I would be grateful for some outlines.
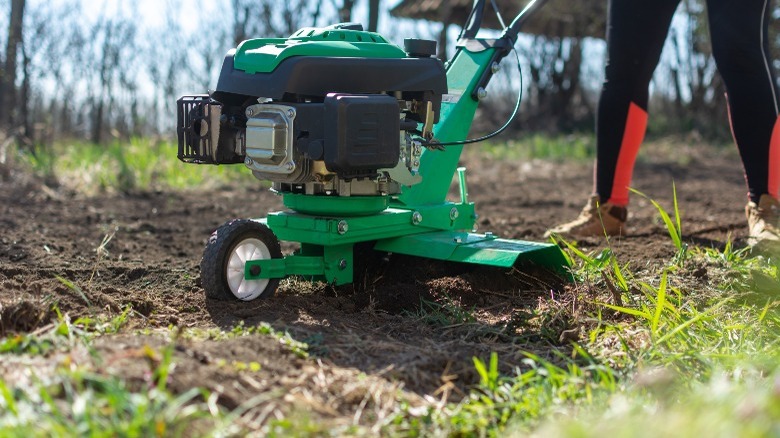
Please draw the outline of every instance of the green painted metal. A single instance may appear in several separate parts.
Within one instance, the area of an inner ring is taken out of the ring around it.
[[[478,103],[470,97],[479,78],[488,65],[495,49],[490,48],[476,53],[461,48],[447,65],[448,95],[442,102],[440,121],[434,127],[434,137],[442,142],[466,140]],[[411,187],[404,187],[402,194],[398,198],[398,202],[402,205],[410,206],[436,204],[444,201],[449,190],[462,150],[462,146],[447,146],[444,151],[427,149],[423,152],[419,171],[424,181]]]
[[[351,197],[329,196],[314,196],[302,194],[288,193],[283,193],[283,204],[287,207],[300,213],[315,216],[359,216],[375,214],[385,210],[389,205],[389,196],[355,196]]]
[[[282,278],[293,275],[311,277],[337,285],[348,284],[352,282],[354,269],[353,248],[353,244],[335,245],[322,247],[322,256],[305,256],[296,254],[277,259],[250,260],[245,263],[245,278],[251,280],[273,278]],[[256,267],[260,268],[256,275],[251,272]]]
[[[323,275],[325,271],[323,257],[313,256],[305,256],[293,255],[278,259],[251,260],[246,262],[245,267],[245,279],[252,279],[283,278],[290,275],[312,276]],[[251,273],[253,267],[260,267],[259,274],[255,275]]]
[[[508,268],[513,266],[519,261],[528,260],[541,266],[552,267],[559,270],[560,274],[569,275],[565,268],[568,264],[559,247],[553,244],[501,239],[489,234],[488,235],[454,231],[443,231],[404,236],[378,241],[375,246],[376,250],[457,262],[476,264]]]
[[[473,204],[458,204],[447,202],[441,204],[412,209],[389,208],[375,215],[354,217],[312,216],[292,211],[273,212],[260,221],[268,225],[280,240],[287,240],[322,246],[350,244],[441,230],[455,230],[472,229],[476,218]]]
[[[461,203],[468,203],[468,195],[466,175],[466,167],[458,167],[457,170],[458,176],[460,197]]]
[[[385,38],[376,33],[370,32],[340,29],[318,28],[305,28],[300,30],[287,39],[279,38],[263,38],[246,40],[239,44],[234,55],[234,68],[251,74],[258,73],[269,73],[275,70],[278,65],[286,59],[295,56],[346,57],[377,58],[406,58],[405,52],[397,46],[388,42]]]

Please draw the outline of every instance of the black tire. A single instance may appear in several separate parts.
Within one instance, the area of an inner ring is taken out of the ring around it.
[[[253,248],[253,254],[260,252],[260,259],[269,258],[281,258],[282,254],[278,239],[268,227],[255,221],[243,219],[236,219],[224,224],[212,233],[205,248],[200,266],[201,272],[201,283],[207,298],[222,300],[236,300],[249,301],[257,298],[266,299],[272,297],[278,287],[280,279],[275,279],[243,281],[237,278],[235,267],[249,259],[235,250],[243,245],[242,252]],[[229,266],[232,256],[234,264],[233,277],[230,277]],[[240,291],[245,284],[248,290]],[[258,259],[255,255],[250,259]]]

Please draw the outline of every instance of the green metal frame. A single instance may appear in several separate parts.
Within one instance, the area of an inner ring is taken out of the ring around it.
[[[468,199],[464,168],[457,168],[463,146],[450,146],[443,150],[425,150],[421,156],[420,172],[423,182],[403,189],[398,197],[352,197],[347,201],[337,198],[284,194],[284,204],[295,211],[273,212],[259,222],[265,223],[280,240],[301,242],[301,251],[280,259],[247,261],[245,273],[246,279],[279,278],[296,275],[322,280],[339,285],[353,282],[354,244],[376,241],[374,248],[383,251],[453,261],[511,268],[518,260],[527,260],[556,270],[565,276],[568,262],[556,244],[499,239],[489,233],[483,235],[463,231],[474,229],[477,217],[474,206]],[[448,95],[443,99],[440,120],[434,128],[434,136],[443,143],[466,139],[478,104],[471,96],[480,78],[493,61],[495,48],[489,48],[475,53],[461,46],[447,67]],[[447,201],[446,197],[456,171],[459,175],[461,198],[458,203]],[[306,214],[308,207],[311,212],[330,211],[329,215]],[[379,211],[375,214],[360,215],[361,211]]]

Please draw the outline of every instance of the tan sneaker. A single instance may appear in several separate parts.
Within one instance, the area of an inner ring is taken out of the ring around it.
[[[546,238],[554,234],[564,237],[579,237],[618,236],[623,234],[627,216],[627,211],[626,207],[618,206],[607,202],[601,204],[598,195],[593,195],[588,201],[587,205],[583,209],[578,218],[573,221],[559,225],[548,230],[543,236]]]
[[[758,204],[751,202],[747,204],[745,209],[749,228],[748,245],[759,252],[770,250],[775,251],[780,250],[780,206],[780,202],[769,194],[765,194],[760,197]]]

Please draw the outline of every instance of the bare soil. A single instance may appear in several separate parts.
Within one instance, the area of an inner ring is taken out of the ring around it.
[[[70,351],[34,358],[4,357],[0,364],[4,380],[24,384],[32,376],[54,368],[64,355],[96,372],[121,376],[132,384],[145,385],[150,366],[146,346],[158,349],[171,341],[169,327],[228,330],[242,322],[248,327],[264,321],[309,345],[309,359],[297,356],[271,336],[256,335],[220,340],[185,337],[174,340],[176,347],[170,386],[176,392],[200,385],[220,394],[219,403],[230,409],[254,398],[258,411],[256,422],[293,412],[306,412],[309,417],[334,424],[379,423],[402,398],[413,406],[458,399],[478,380],[471,358],[498,352],[506,372],[521,364],[524,350],[546,357],[569,350],[569,342],[578,336],[577,304],[583,285],[563,284],[550,277],[520,270],[504,271],[395,256],[381,262],[365,287],[347,289],[286,279],[274,298],[245,303],[207,300],[199,284],[199,261],[207,238],[216,227],[233,218],[259,217],[280,208],[280,199],[264,188],[220,187],[203,191],[144,191],[86,197],[63,186],[53,187],[22,171],[11,171],[0,187],[0,336],[40,331],[56,320],[53,304],[73,320],[81,316],[112,317],[131,304],[134,313],[119,335],[104,336],[94,343],[103,361],[97,365],[93,353]],[[744,246],[745,182],[736,152],[708,147],[685,147],[679,143],[647,145],[634,173],[635,186],[671,211],[673,180],[682,213],[685,240],[695,245],[723,247],[729,238]],[[480,215],[479,229],[513,239],[540,240],[547,226],[576,217],[591,189],[591,163],[516,162],[494,161],[469,153],[469,191]],[[629,236],[612,241],[612,249],[636,271],[662,266],[676,253],[654,207],[637,195],[632,198]],[[437,322],[420,316],[440,305],[451,319]],[[598,249],[604,242],[598,239],[578,242],[584,250]],[[234,364],[259,362],[260,371],[245,371]]]

